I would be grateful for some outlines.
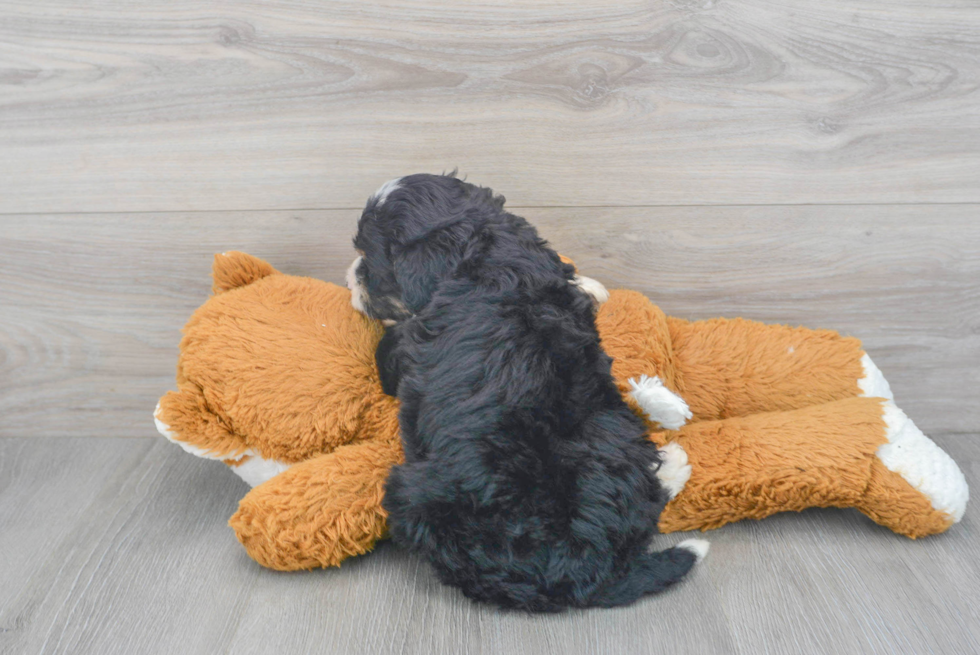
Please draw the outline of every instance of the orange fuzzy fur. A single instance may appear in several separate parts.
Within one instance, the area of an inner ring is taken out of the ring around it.
[[[162,397],[158,416],[178,439],[236,467],[253,454],[295,465],[251,490],[229,522],[250,556],[266,567],[289,570],[339,565],[347,557],[368,552],[385,533],[385,514],[381,504],[386,473],[402,456],[398,438],[397,401],[382,393],[373,355],[383,328],[352,309],[348,290],[325,282],[281,274],[262,260],[235,251],[214,258],[214,296],[195,312],[185,328],[177,374],[178,390]],[[714,528],[729,522],[815,506],[855,507],[877,522],[912,538],[946,530],[952,521],[898,475],[883,467],[874,452],[886,440],[881,399],[857,397],[863,351],[859,341],[830,332],[767,325],[740,319],[691,322],[669,317],[636,291],[613,291],[596,315],[603,346],[614,359],[613,373],[630,407],[641,413],[630,392],[629,378],[655,375],[687,401],[695,418],[678,431],[663,430],[648,421],[654,441],[681,443],[694,469],[689,482],[659,517],[662,531]]]

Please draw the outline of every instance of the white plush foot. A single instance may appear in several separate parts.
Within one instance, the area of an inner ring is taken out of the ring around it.
[[[884,418],[888,442],[878,448],[877,455],[886,468],[901,475],[906,481],[929,499],[934,509],[944,512],[957,522],[962,518],[969,498],[969,489],[964,476],[952,458],[929,438],[892,402],[884,402]]]
[[[602,304],[607,301],[609,297],[609,293],[605,286],[597,280],[583,276],[577,275],[572,280],[573,284],[577,285],[587,294],[592,297],[596,305]]]
[[[630,394],[637,402],[647,415],[651,421],[658,423],[664,428],[672,430],[678,429],[692,418],[692,414],[686,402],[679,396],[663,385],[659,377],[649,377],[643,374],[638,380],[631,378],[629,382],[633,390]]]
[[[662,462],[656,474],[661,484],[668,492],[670,499],[676,497],[684,487],[691,476],[692,468],[688,463],[688,457],[683,448],[675,442],[667,443],[659,452]]]
[[[859,388],[861,389],[861,395],[865,397],[879,397],[893,400],[894,397],[887,381],[881,372],[865,352],[861,360],[864,373],[862,377],[858,381]]]
[[[248,459],[242,463],[231,465],[232,470],[252,487],[262,483],[289,468],[291,465],[275,460],[265,459],[256,454],[254,450],[248,449],[237,455],[223,455],[210,452],[178,439],[176,433],[171,430],[169,426],[159,419],[160,406],[158,402],[154,412],[154,421],[159,432],[170,441],[176,444],[190,454],[206,459],[221,461]]]
[[[232,465],[232,470],[251,487],[261,484],[290,468],[290,464],[285,463],[275,460],[263,458],[253,454],[247,460],[240,464]]]
[[[694,554],[698,562],[702,561],[709,551],[710,544],[707,540],[699,539],[688,539],[679,543],[676,547],[688,550]]]
[[[154,413],[154,421],[158,432],[172,442],[181,447],[184,451],[201,458],[217,460],[222,460],[228,458],[222,456],[210,453],[192,444],[182,441],[178,438],[176,433],[171,430],[170,426],[161,421],[159,417],[160,409],[159,403],[157,403]]]

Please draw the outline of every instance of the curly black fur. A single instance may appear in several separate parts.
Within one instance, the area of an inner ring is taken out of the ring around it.
[[[624,403],[611,377],[611,361],[600,346],[591,299],[570,281],[574,273],[525,220],[503,210],[503,198],[451,176],[414,175],[404,178],[384,197],[371,198],[360,220],[354,246],[363,254],[355,273],[367,314],[398,323],[389,328],[377,354],[385,389],[401,398],[401,426],[406,462],[391,471],[384,502],[393,539],[427,557],[443,582],[459,587],[469,598],[532,611],[557,611],[567,607],[622,606],[679,580],[697,560],[692,550],[647,551],[667,495],[655,477],[659,452],[647,438],[645,426]]]

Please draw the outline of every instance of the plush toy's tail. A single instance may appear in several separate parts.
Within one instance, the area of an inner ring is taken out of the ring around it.
[[[237,251],[230,251],[215,255],[212,272],[213,281],[212,290],[215,295],[229,290],[247,285],[267,276],[279,273],[276,269],[262,259]]]
[[[590,598],[586,605],[598,607],[613,607],[629,604],[646,595],[656,593],[677,582],[687,574],[693,566],[706,555],[709,545],[707,541],[696,539],[689,539],[672,548],[663,551],[646,553],[633,561],[624,576],[603,588]]]

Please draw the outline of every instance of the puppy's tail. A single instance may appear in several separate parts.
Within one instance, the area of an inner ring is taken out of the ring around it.
[[[685,576],[695,564],[705,557],[708,551],[709,542],[698,539],[690,539],[682,542],[676,546],[663,551],[646,553],[634,560],[623,577],[603,587],[589,599],[588,605],[599,607],[612,607],[630,604],[645,595],[656,593],[675,583]]]

